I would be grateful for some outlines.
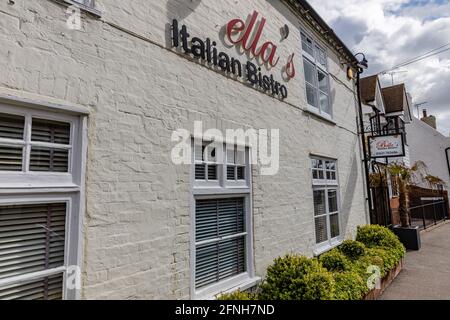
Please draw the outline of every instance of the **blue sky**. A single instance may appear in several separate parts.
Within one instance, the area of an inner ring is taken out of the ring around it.
[[[450,42],[450,0],[309,0],[310,3],[330,25],[353,52],[365,52],[371,66],[366,75],[371,75],[390,68],[395,65],[420,55]],[[404,82],[416,103],[428,100],[428,112],[437,116],[439,131],[448,136],[450,132],[450,50],[433,57],[400,69],[403,72],[394,75],[395,84]],[[391,85],[391,77],[387,75],[381,75],[381,79],[384,85]],[[415,108],[414,113],[418,114]]]

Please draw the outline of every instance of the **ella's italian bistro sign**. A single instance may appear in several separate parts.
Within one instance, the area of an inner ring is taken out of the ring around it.
[[[196,37],[191,37],[185,24],[180,26],[178,21],[175,18],[172,23],[172,48],[179,48],[186,54],[207,63],[208,66],[217,68],[224,72],[237,78],[240,78],[263,91],[281,99],[285,99],[288,95],[288,91],[285,85],[276,80],[272,74],[263,74],[262,69],[260,65],[264,65],[269,69],[278,65],[280,61],[278,54],[278,47],[273,42],[268,41],[261,44],[260,41],[265,27],[266,19],[262,18],[257,24],[258,14],[255,10],[247,24],[242,19],[234,19],[227,23],[226,28],[226,41],[235,46],[240,46],[240,48],[261,63],[259,65],[249,61],[244,64],[239,60],[221,51],[217,48],[217,42],[209,38],[203,39]],[[294,54],[290,54],[282,68],[282,78],[288,80],[295,77]]]

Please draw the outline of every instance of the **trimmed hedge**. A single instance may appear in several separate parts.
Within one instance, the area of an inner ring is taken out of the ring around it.
[[[266,277],[256,293],[237,292],[220,296],[220,300],[352,300],[362,299],[370,290],[368,286],[368,278],[374,274],[370,272],[370,266],[378,266],[382,277],[386,276],[401,260],[405,254],[405,249],[393,232],[384,227],[373,225],[358,227],[356,240],[346,240],[340,246],[327,252],[316,258],[308,258],[303,256],[291,254],[275,259],[273,264],[268,268]]]
[[[352,240],[345,240],[338,248],[339,250],[352,260],[356,260],[365,255],[365,252],[366,248],[364,244],[360,242]]]
[[[346,256],[340,250],[336,249],[333,249],[321,255],[319,259],[323,266],[325,268],[330,271],[335,272],[341,272],[346,271],[350,269],[350,262]]]
[[[334,291],[334,282],[332,273],[323,268],[318,260],[296,255],[286,255],[285,257],[277,258],[272,265],[268,268],[265,282],[261,285],[259,298],[265,300],[305,300],[332,299]]]
[[[239,291],[237,291],[219,296],[218,300],[240,300],[244,301],[251,300],[257,300],[257,295],[254,293],[243,291],[237,290]]]

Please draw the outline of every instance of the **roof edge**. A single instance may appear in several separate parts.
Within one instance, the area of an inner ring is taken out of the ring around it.
[[[333,29],[329,26],[317,12],[306,0],[281,0],[288,6],[303,17],[306,21],[310,23],[313,28],[320,33],[335,50],[339,53],[345,56],[346,60],[350,63],[356,68],[358,61],[354,55],[351,51],[345,44],[336,34]],[[316,27],[311,21],[312,19],[317,25]]]

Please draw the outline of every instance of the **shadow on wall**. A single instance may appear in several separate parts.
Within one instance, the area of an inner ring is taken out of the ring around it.
[[[348,222],[355,193],[357,185],[358,175],[358,162],[356,158],[356,154],[354,154],[352,158],[351,165],[347,179],[347,183],[345,187],[345,192],[342,203],[342,212],[347,214],[341,215],[341,233],[345,234],[346,229],[347,231]],[[357,145],[356,142],[355,140],[355,145]]]
[[[175,18],[179,20],[182,20],[190,15],[198,6],[201,2],[203,0],[168,0],[166,6],[167,17],[170,21],[171,20]]]

